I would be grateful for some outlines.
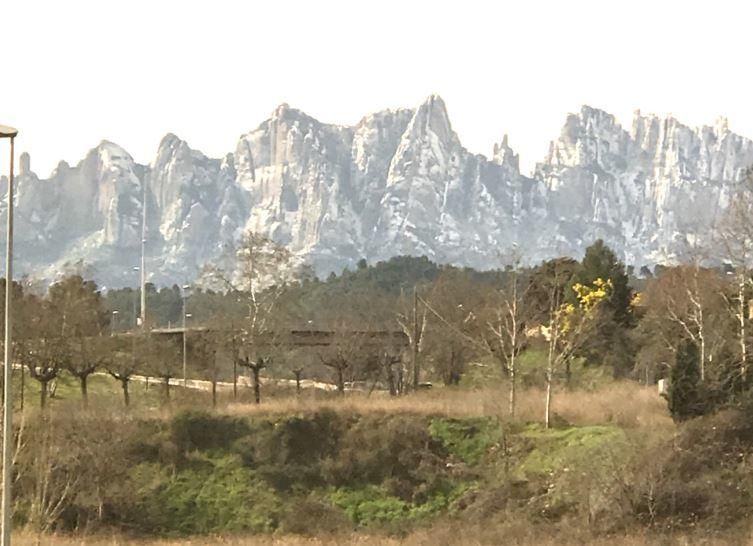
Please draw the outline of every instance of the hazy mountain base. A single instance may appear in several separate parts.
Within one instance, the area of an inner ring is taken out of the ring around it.
[[[560,427],[547,431],[537,425],[499,419],[494,405],[479,406],[479,399],[490,401],[504,392],[446,390],[421,396],[400,398],[396,408],[362,397],[303,402],[281,400],[267,409],[231,405],[229,413],[182,412],[164,417],[137,412],[129,417],[98,412],[52,416],[52,446],[66,445],[65,456],[56,461],[54,476],[76,476],[76,490],[53,525],[60,531],[75,532],[77,544],[138,543],[118,537],[180,536],[185,544],[268,544],[274,540],[281,544],[396,544],[402,538],[408,544],[479,544],[616,543],[740,544],[749,536],[745,523],[753,509],[749,461],[753,448],[753,430],[742,411],[729,411],[676,428],[667,421],[661,403],[637,385],[623,385],[623,389],[607,388],[598,393],[560,393]],[[26,521],[34,483],[21,473],[17,523]],[[42,535],[42,543],[67,544],[68,539]],[[521,395],[525,406],[540,391]],[[443,398],[456,413],[441,410]],[[581,414],[572,412],[579,400]],[[315,536],[310,540],[290,535]]]

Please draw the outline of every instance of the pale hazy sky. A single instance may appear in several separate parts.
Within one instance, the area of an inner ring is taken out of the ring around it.
[[[455,130],[470,151],[487,154],[506,132],[526,169],[544,157],[550,140],[557,136],[567,113],[587,104],[612,112],[628,127],[634,109],[673,116],[691,125],[713,124],[720,115],[728,116],[732,130],[753,138],[753,94],[749,85],[753,12],[743,1],[477,1],[279,1],[5,0],[0,7],[0,122],[19,127],[18,150],[31,152],[33,169],[45,177],[61,158],[75,164],[103,138],[122,144],[140,163],[151,163],[161,136],[171,131],[212,157],[232,151],[239,135],[264,121],[278,103],[286,102],[325,122],[354,124],[366,113],[389,107],[416,106],[432,92],[444,97]],[[3,154],[0,171],[7,171]]]

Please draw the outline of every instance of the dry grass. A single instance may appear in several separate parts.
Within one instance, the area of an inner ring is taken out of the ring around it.
[[[491,522],[488,526],[477,527],[470,524],[459,527],[456,521],[415,531],[404,539],[363,534],[332,537],[308,538],[293,536],[197,537],[182,539],[143,540],[112,536],[62,536],[21,534],[13,540],[16,546],[48,545],[55,546],[174,546],[182,545],[211,546],[323,546],[328,545],[383,546],[439,546],[459,544],[473,546],[504,544],[523,546],[564,546],[609,544],[619,546],[659,545],[666,546],[721,546],[726,544],[753,545],[753,535],[744,535],[734,538],[707,538],[695,535],[670,537],[637,535],[591,538],[564,536],[553,529],[539,530],[522,520],[517,526]],[[261,405],[249,403],[232,403],[222,407],[218,411],[240,416],[299,413],[327,409],[340,412],[399,412],[446,417],[507,416],[507,394],[506,385],[502,384],[498,388],[466,389],[438,388],[401,397],[391,397],[381,394],[348,393],[344,398],[330,393],[305,392],[299,397],[281,393],[265,398]],[[613,424],[631,428],[667,428],[673,426],[666,409],[666,404],[653,387],[644,387],[632,382],[616,382],[595,391],[576,390],[556,392],[553,401],[553,411],[567,422],[576,425]],[[518,398],[518,418],[523,421],[541,422],[544,409],[544,393],[538,389],[520,390]],[[181,405],[175,404],[168,408],[141,408],[136,414],[167,418]],[[111,408],[112,415],[124,417],[120,408]]]
[[[284,537],[258,536],[229,538],[213,537],[203,537],[184,539],[141,540],[110,536],[99,536],[75,538],[70,536],[46,535],[40,538],[35,535],[14,536],[13,543],[19,546],[216,546],[397,546],[447,546],[461,544],[465,546],[486,546],[500,544],[523,546],[577,546],[582,545],[595,546],[602,545],[625,546],[698,546],[753,545],[753,537],[746,535],[722,537],[707,537],[691,535],[661,536],[637,535],[584,538],[564,538],[560,536],[542,536],[529,533],[515,533],[507,529],[503,532],[491,530],[477,532],[448,527],[440,530],[431,530],[415,533],[404,539],[363,535],[353,535],[342,537],[308,538],[293,536]]]
[[[349,412],[402,412],[423,415],[437,415],[451,417],[506,416],[508,412],[506,387],[471,390],[441,388],[400,397],[390,397],[380,393],[369,396],[359,393],[348,393],[342,398],[331,395],[326,397],[316,396],[269,398],[260,405],[250,404],[230,404],[223,410],[234,415],[255,415],[305,412],[324,409]],[[569,423],[579,425],[589,425],[611,423],[626,427],[647,426],[671,426],[664,399],[659,397],[654,387],[646,387],[630,382],[618,382],[596,391],[563,391],[555,393],[553,400],[553,412]],[[522,421],[541,421],[544,413],[544,392],[538,389],[529,389],[519,392],[517,415]]]

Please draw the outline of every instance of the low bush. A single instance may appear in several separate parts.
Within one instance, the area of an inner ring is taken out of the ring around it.
[[[250,432],[248,424],[245,420],[228,416],[216,415],[205,411],[187,410],[179,413],[171,420],[170,425],[171,438],[179,450],[186,452],[197,450],[225,449],[236,439]]]
[[[184,535],[218,533],[259,532],[269,532],[277,528],[282,512],[282,501],[272,489],[241,464],[237,457],[229,456],[224,458],[199,460],[189,468],[172,473],[153,463],[144,463],[134,468],[131,473],[131,479],[136,492],[136,502],[130,515],[129,527],[142,533],[161,535]]]

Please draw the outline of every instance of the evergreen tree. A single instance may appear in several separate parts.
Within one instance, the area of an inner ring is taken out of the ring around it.
[[[626,326],[632,322],[631,308],[632,290],[629,284],[629,279],[624,264],[619,261],[614,253],[600,238],[586,250],[580,269],[576,275],[575,281],[585,285],[591,285],[596,279],[609,280],[612,284],[612,293],[608,305],[612,311],[615,320],[620,324]]]
[[[674,365],[671,371],[670,385],[667,396],[669,411],[675,421],[683,421],[701,415],[705,412],[704,398],[700,381],[699,355],[697,346],[692,342],[688,340],[682,342],[677,351]]]
[[[579,353],[590,363],[605,365],[611,367],[615,376],[624,376],[630,373],[634,364],[633,348],[628,333],[634,322],[631,305],[632,291],[624,264],[619,261],[613,251],[601,240],[598,240],[587,249],[581,264],[574,277],[574,282],[589,286],[599,279],[610,282],[612,287],[610,296],[603,307],[598,320],[598,326]]]

